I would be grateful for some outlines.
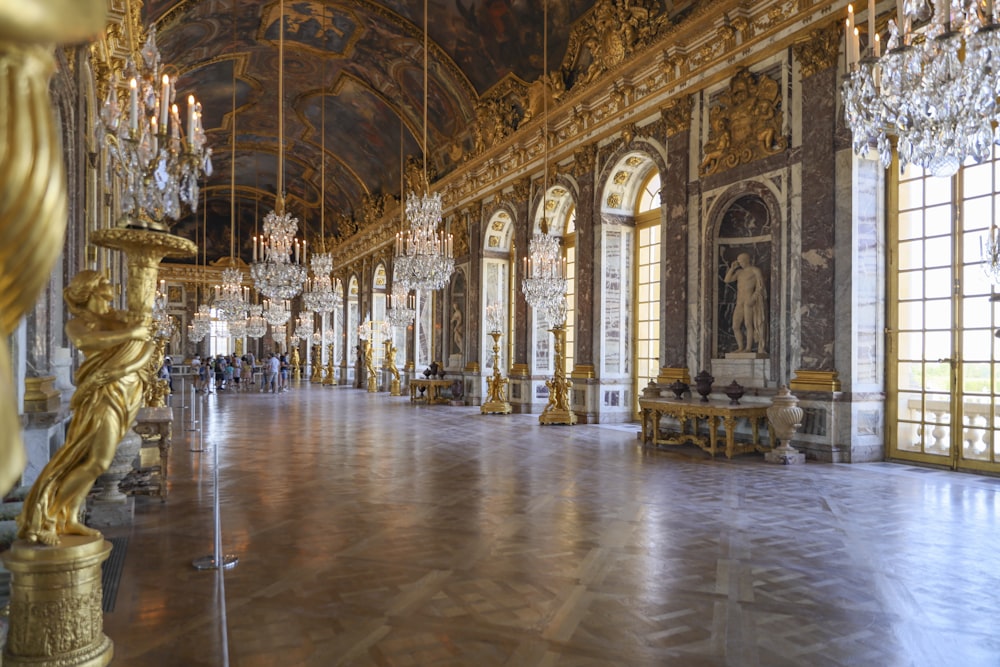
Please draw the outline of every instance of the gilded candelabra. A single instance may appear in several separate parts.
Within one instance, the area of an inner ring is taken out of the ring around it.
[[[310,383],[322,383],[323,379],[323,369],[321,356],[322,352],[322,348],[321,344],[314,344],[312,348],[312,372],[310,378]]]
[[[390,391],[391,396],[401,396],[400,375],[395,363],[397,348],[394,346],[391,338],[387,338],[383,341],[385,348],[385,357],[383,365],[391,374]]]
[[[373,352],[373,345],[367,340],[362,339],[361,343],[363,347],[364,360],[367,377],[367,393],[376,393],[378,390],[376,373],[374,365]]]
[[[550,330],[554,338],[554,355],[555,367],[553,379],[546,380],[545,384],[549,391],[548,403],[539,417],[540,424],[557,424],[572,425],[577,423],[577,416],[570,410],[568,396],[569,384],[566,379],[565,364],[565,329],[564,324],[560,323],[552,326]]]
[[[334,359],[334,343],[328,343],[328,358],[325,376],[323,380],[323,385],[330,386],[335,386]]]
[[[500,370],[500,348],[499,341],[502,335],[501,331],[496,330],[489,333],[493,339],[492,356],[493,372],[491,377],[487,378],[487,400],[481,405],[481,414],[508,414],[512,413],[512,408],[506,397],[506,390],[509,380],[503,376]]]

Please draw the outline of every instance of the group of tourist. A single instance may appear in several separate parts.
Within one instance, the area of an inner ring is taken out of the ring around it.
[[[276,393],[287,391],[290,367],[287,355],[271,353],[258,364],[253,352],[242,356],[232,355],[207,356],[203,361],[199,355],[195,355],[190,364],[192,372],[195,376],[194,386],[197,393],[210,394],[223,391],[244,391],[257,384],[257,373],[261,378],[260,391]]]

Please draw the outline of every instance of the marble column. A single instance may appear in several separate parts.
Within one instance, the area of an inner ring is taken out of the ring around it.
[[[690,383],[690,378],[686,377],[688,301],[687,297],[688,275],[688,194],[692,98],[688,96],[661,110],[665,125],[668,164],[666,173],[661,175],[661,202],[663,223],[661,228],[660,341],[661,383],[680,379]]]
[[[481,300],[483,296],[481,281],[482,271],[483,232],[482,213],[482,202],[478,201],[473,203],[469,211],[459,217],[465,221],[469,243],[469,267],[466,294],[467,311],[465,315],[465,336],[468,359],[477,362],[482,358],[482,344],[480,332],[482,307]]]
[[[797,45],[795,53],[800,62],[802,111],[801,192],[802,226],[800,256],[800,291],[801,313],[800,366],[802,370],[832,373],[835,369],[834,349],[835,331],[834,285],[835,265],[834,251],[836,219],[836,189],[835,130],[837,126],[837,45],[822,33],[807,44]]]
[[[514,347],[512,368],[522,368],[524,374],[528,374],[528,344],[531,339],[531,330],[528,305],[520,286],[524,276],[522,258],[527,256],[529,243],[532,233],[532,220],[530,214],[530,181],[526,177],[515,182],[511,203],[515,221],[514,236],[517,253],[515,264],[515,303],[513,304],[515,329],[514,334]]]
[[[573,175],[577,181],[579,193],[576,203],[576,255],[575,328],[576,333],[574,356],[575,369],[566,369],[572,373],[578,369],[593,376],[595,367],[594,351],[595,347],[595,336],[599,336],[599,327],[595,325],[594,292],[597,285],[595,273],[595,208],[594,203],[596,145],[590,144],[576,151]],[[581,335],[587,331],[590,335]]]

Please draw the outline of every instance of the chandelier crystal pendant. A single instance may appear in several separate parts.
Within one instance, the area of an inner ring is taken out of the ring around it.
[[[254,305],[249,308],[249,315],[246,322],[246,334],[249,338],[258,339],[264,336],[267,331],[267,321],[263,315],[263,308],[259,305]]]
[[[141,54],[141,69],[131,60],[126,64],[125,77],[128,82],[127,103],[120,103],[117,77],[113,76],[96,124],[97,143],[107,145],[109,156],[108,167],[122,180],[121,207],[124,214],[121,226],[137,226],[166,231],[165,219],[177,220],[183,214],[182,204],[195,212],[199,194],[198,179],[212,174],[211,149],[207,146],[202,121],[202,107],[191,94],[187,97],[186,122],[182,125],[178,106],[174,103],[176,79],[164,73],[156,40],[156,26],[151,26]]]
[[[264,319],[273,327],[283,326],[289,321],[291,313],[286,302],[280,299],[270,299],[264,301],[263,312]]]
[[[869,45],[861,58],[860,31],[854,24],[853,6],[849,5],[846,23],[848,75],[842,87],[846,120],[852,131],[854,152],[864,154],[874,145],[883,166],[888,167],[892,158],[891,134],[897,137],[896,147],[901,168],[913,163],[935,176],[950,177],[969,159],[978,163],[991,158],[993,146],[1000,142],[996,127],[1000,119],[997,99],[1000,94],[1000,37],[993,2],[953,4],[950,0],[934,0],[932,9],[928,0],[897,0],[897,17],[902,25],[890,20],[885,55],[880,54],[880,40],[875,30],[874,1],[869,0],[868,23]],[[918,33],[912,26],[929,21]]]
[[[244,319],[230,320],[228,323],[229,336],[233,338],[244,338],[247,334],[248,321],[245,317]]]

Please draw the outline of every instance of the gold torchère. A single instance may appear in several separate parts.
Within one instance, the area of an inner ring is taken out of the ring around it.
[[[193,255],[197,247],[188,240],[165,233],[136,229],[116,228],[96,231],[91,238],[98,245],[124,251],[127,258],[127,311],[114,311],[109,308],[115,293],[105,275],[86,269],[75,276],[63,292],[72,318],[66,324],[67,336],[86,357],[76,374],[77,388],[69,404],[73,412],[64,444],[49,461],[30,490],[18,519],[18,539],[4,556],[5,565],[13,572],[10,613],[10,638],[4,653],[5,665],[60,665],[107,665],[113,654],[113,644],[102,632],[100,564],[111,550],[99,531],[79,523],[79,510],[98,476],[106,472],[123,437],[133,425],[149,379],[148,365],[156,346],[150,335],[158,266],[162,257]]]
[[[98,33],[106,23],[106,0],[36,0],[28,6],[18,0],[0,0],[0,128],[0,248],[0,424],[6,425],[0,432],[0,494],[7,492],[21,475],[26,461],[20,434],[17,401],[8,341],[22,316],[31,309],[47,281],[62,249],[68,215],[65,168],[49,90],[49,80],[54,68],[53,46],[57,43],[80,42]]]
[[[375,393],[378,391],[376,373],[373,358],[373,347],[370,342],[366,340],[362,340],[364,355],[365,365],[367,376],[367,393]]]
[[[539,417],[540,424],[556,424],[573,425],[577,423],[577,416],[569,409],[568,392],[568,386],[565,370],[565,329],[563,324],[556,324],[550,330],[554,337],[554,352],[555,370],[554,377],[545,383],[549,391],[548,403]]]
[[[487,400],[481,405],[481,414],[508,414],[512,413],[512,407],[506,397],[506,390],[509,380],[502,375],[499,366],[499,356],[500,348],[499,341],[502,335],[501,331],[492,331],[488,334],[493,338],[494,343],[492,349],[493,375],[487,379]]]
[[[312,357],[313,361],[312,366],[312,373],[310,377],[310,382],[315,383],[321,383],[323,379],[323,369],[321,357],[322,348],[320,344],[314,344],[313,347]]]
[[[331,386],[335,384],[335,378],[333,361],[334,353],[334,343],[328,343],[328,359],[325,376],[323,380],[323,385]]]
[[[385,350],[385,356],[384,365],[391,375],[390,392],[391,396],[401,396],[400,375],[395,363],[397,348],[394,346],[391,338],[386,338],[384,342]]]

